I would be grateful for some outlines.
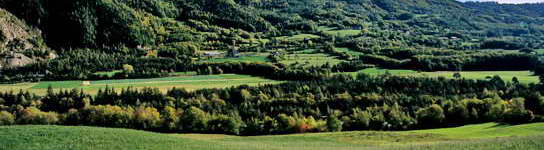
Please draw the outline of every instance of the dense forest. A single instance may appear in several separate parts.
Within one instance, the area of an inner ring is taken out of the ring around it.
[[[40,81],[128,79],[165,77],[175,72],[195,72],[200,75],[223,74],[228,73],[249,75],[288,82],[276,85],[242,86],[220,89],[204,89],[193,91],[175,88],[163,93],[153,88],[138,89],[128,88],[119,91],[112,88],[101,89],[95,96],[78,89],[57,92],[51,88],[42,96],[24,91],[0,92],[0,125],[33,124],[81,125],[132,128],[163,132],[223,133],[241,135],[257,135],[311,132],[364,130],[402,130],[445,127],[493,121],[514,124],[544,121],[543,83],[523,84],[516,79],[502,79],[498,76],[478,80],[466,79],[457,75],[455,79],[440,78],[356,75],[337,75],[342,72],[353,72],[374,67],[423,71],[508,70],[531,70],[537,75],[544,75],[544,65],[537,49],[544,49],[544,4],[507,5],[495,3],[459,2],[451,0],[93,0],[1,0],[0,5],[0,26],[9,28],[0,30],[0,60],[26,59],[25,65],[10,67],[3,66],[4,61],[0,61],[0,83],[36,82]],[[287,54],[298,52],[310,49],[338,59],[340,63],[308,66],[281,63]],[[265,62],[207,62],[205,54],[211,51],[218,51],[234,55],[240,52],[270,53]],[[283,38],[298,35],[314,35],[313,39],[289,40]],[[355,35],[330,34],[326,31],[353,30]],[[21,36],[11,36],[10,27],[17,30]],[[95,73],[116,71],[112,76]],[[352,53],[337,50],[341,47]]]

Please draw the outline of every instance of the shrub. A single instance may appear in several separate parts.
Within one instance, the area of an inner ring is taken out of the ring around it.
[[[150,107],[145,107],[141,106],[137,108],[136,108],[134,112],[134,125],[136,128],[143,129],[155,129],[159,127],[160,127],[161,123],[160,113],[158,112],[156,108]]]
[[[0,111],[0,125],[13,125],[15,123],[15,119],[14,115],[6,111]]]
[[[525,109],[525,99],[521,98],[517,98],[511,100],[506,111],[505,112],[503,118],[503,122],[513,124],[518,124],[531,122],[535,117],[532,111],[528,110]]]
[[[200,109],[196,107],[190,107],[189,109],[184,112],[181,116],[180,120],[181,126],[184,131],[191,132],[203,132],[207,131],[208,127],[209,114]]]
[[[362,111],[361,109],[357,108],[358,109],[354,109],[352,115],[351,114],[352,122],[352,128],[357,129],[355,130],[368,129],[370,126],[370,122],[372,118],[372,115],[367,111]]]
[[[177,124],[179,123],[179,116],[181,113],[174,108],[169,106],[166,106],[162,111],[160,117],[161,115],[162,124],[162,128],[169,131],[174,130],[177,128]]]
[[[217,115],[213,117],[213,119],[208,122],[209,130],[215,133],[219,133],[236,134],[236,135],[240,134],[240,127],[241,127],[243,123],[239,117],[236,117],[224,115]]]
[[[329,131],[336,132],[342,131],[342,128],[343,122],[338,119],[337,117],[333,116],[329,116],[327,119],[327,127]]]
[[[63,123],[67,124],[68,125],[78,125],[84,122],[79,122],[81,121],[81,117],[79,111],[76,109],[69,109],[67,113],[65,113],[63,119]]]
[[[458,125],[463,124],[470,120],[469,111],[466,107],[465,105],[458,103],[456,104],[451,104],[454,105],[447,109],[447,119],[449,124]]]
[[[24,109],[20,112],[20,116],[17,121],[20,124],[39,124],[44,125],[55,124],[59,122],[58,114],[54,112],[43,112],[37,108],[33,107],[29,107],[29,108]]]
[[[431,105],[431,106],[424,108],[421,109],[416,112],[417,119],[420,124],[421,125],[427,127],[436,127],[440,126],[442,122],[445,118],[444,112],[441,106],[440,106],[436,104]]]
[[[80,110],[81,122],[85,122],[85,124],[92,125],[111,127],[130,127],[132,119],[134,114],[134,110],[130,107],[124,108],[118,106],[102,105],[96,106],[90,106]]]

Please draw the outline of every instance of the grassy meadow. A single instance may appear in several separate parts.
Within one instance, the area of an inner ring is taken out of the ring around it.
[[[293,41],[301,41],[307,38],[307,39],[311,39],[320,38],[320,36],[312,34],[295,34],[297,35],[287,36],[282,36],[277,38],[278,40]]]
[[[534,150],[541,149],[544,145],[544,123],[538,123],[519,125],[503,125],[495,123],[487,123],[451,128],[394,132],[374,131],[362,131],[327,133],[312,133],[288,135],[276,135],[247,137],[215,134],[167,134],[125,129],[92,127],[46,126],[0,126],[0,149],[176,149],[199,150],[251,150],[260,149],[283,150],[297,149],[308,150],[324,150],[328,149],[345,150],[390,150],[417,150],[421,149],[440,150],[455,150],[459,149],[470,150],[491,150],[498,149],[521,150]]]
[[[332,65],[337,64],[343,61],[344,60],[337,59],[336,57],[321,53],[310,54],[306,53],[302,53],[300,54],[290,54],[285,57],[285,59],[280,61],[280,63],[288,65],[295,64],[295,63],[302,64],[309,66],[320,66],[325,64],[328,63]]]
[[[359,56],[364,54],[365,53],[350,50],[349,48],[336,48],[337,51],[344,52],[352,56]]]
[[[534,76],[532,72],[528,71],[462,71],[458,73],[460,73],[462,78],[471,79],[485,79],[489,77],[496,75],[500,76],[503,80],[507,81],[511,81],[513,77],[517,77],[520,83],[535,83],[539,82],[539,76]],[[349,73],[355,75],[359,73],[364,73],[372,75],[379,75],[384,74],[388,72],[393,75],[409,76],[424,77],[439,77],[454,78],[453,75],[457,72],[451,71],[425,72],[419,72],[411,70],[390,70],[386,69],[368,68],[370,69],[365,69],[358,72]]]
[[[331,27],[321,26],[317,29],[325,34],[329,35],[333,35],[341,37],[348,36],[353,36],[358,35],[360,34],[362,30],[348,29],[338,29]]]
[[[187,76],[183,75],[163,78],[139,79],[106,80],[90,81],[90,85],[83,85],[83,81],[46,81],[35,83],[2,84],[0,84],[0,91],[13,91],[26,90],[41,95],[45,94],[49,86],[57,90],[62,89],[74,89],[72,88],[82,89],[91,94],[97,93],[99,89],[102,89],[106,87],[110,87],[117,88],[117,90],[121,90],[123,88],[131,87],[136,88],[153,87],[165,92],[170,89],[175,87],[180,88],[185,88],[189,90],[193,90],[207,88],[222,88],[247,84],[248,85],[253,86],[261,84],[268,84],[281,83],[281,81],[275,81],[247,75],[227,74],[220,75],[191,75]]]
[[[238,57],[217,57],[206,59],[201,60],[201,62],[211,62],[215,63],[226,62],[266,62],[271,61],[267,58],[269,54],[270,53],[266,53],[248,52],[243,52],[245,53],[240,53],[240,56]]]

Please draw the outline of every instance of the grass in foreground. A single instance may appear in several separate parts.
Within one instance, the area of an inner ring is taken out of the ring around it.
[[[0,92],[9,91],[27,90],[40,95],[44,95],[46,92],[49,86],[57,90],[64,89],[74,89],[72,88],[82,89],[86,92],[92,94],[96,94],[98,90],[106,87],[106,86],[115,88],[118,90],[129,87],[139,88],[150,87],[159,88],[163,93],[174,87],[181,88],[185,88],[189,90],[193,90],[207,88],[224,88],[233,86],[244,85],[244,84],[252,86],[263,84],[269,84],[282,83],[278,81],[260,78],[247,75],[227,74],[223,74],[221,75],[200,75],[167,77],[163,78],[139,79],[108,80],[91,81],[89,85],[83,85],[83,81],[52,81],[33,83],[7,84],[0,84]]]
[[[211,149],[215,150],[238,149],[242,150],[267,149],[277,150],[301,149],[316,150],[335,149],[341,150],[346,149],[392,149],[401,150],[408,149],[412,150],[425,149],[447,150],[466,149],[482,149],[486,150],[503,149],[535,150],[544,147],[544,123],[537,123],[512,126],[493,123],[487,123],[453,128],[394,132],[376,131],[363,131],[328,133],[315,133],[288,135],[281,135],[246,137],[211,134],[164,134],[125,129],[90,127],[44,126],[8,126],[0,127],[0,149],[183,149],[198,150]]]
[[[528,71],[462,71],[458,73],[460,73],[462,78],[471,79],[485,79],[489,77],[493,77],[495,75],[499,75],[503,80],[507,81],[511,81],[513,77],[518,78],[519,82],[524,83],[539,83],[539,76],[534,76],[532,72]],[[355,75],[358,73],[366,73],[372,75],[379,75],[384,74],[388,72],[393,75],[409,76],[424,77],[439,77],[454,78],[453,75],[457,72],[451,71],[425,72],[419,72],[411,70],[389,70],[385,69],[369,68],[370,69],[365,69],[358,72],[353,72],[349,74]]]

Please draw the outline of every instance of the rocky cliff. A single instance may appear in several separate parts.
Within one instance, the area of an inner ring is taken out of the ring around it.
[[[29,27],[25,23],[8,12],[0,8],[0,68],[13,67],[18,67],[35,62],[37,58],[33,56],[26,56],[24,51],[42,51],[46,48],[43,43],[43,38],[42,38],[39,30]]]

